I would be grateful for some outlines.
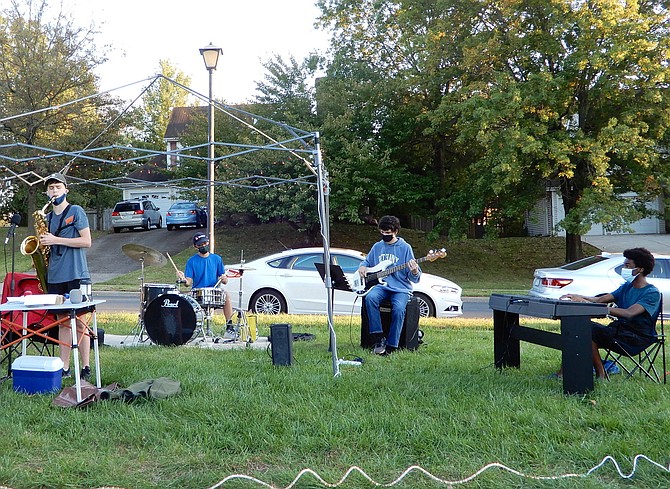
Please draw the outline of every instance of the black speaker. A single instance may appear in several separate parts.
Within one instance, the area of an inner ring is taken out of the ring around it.
[[[292,329],[290,324],[270,324],[271,336],[271,348],[273,365],[282,365],[280,366],[292,365],[293,359],[293,338]]]
[[[411,297],[407,304],[406,309],[403,327],[400,336],[398,348],[405,348],[411,350],[416,350],[419,345],[419,333],[418,329],[419,317],[419,306],[418,301],[415,297]],[[366,348],[374,347],[375,339],[369,332],[369,325],[365,303],[363,299],[361,311],[361,347]],[[384,336],[388,337],[391,321],[391,305],[390,301],[383,301],[380,305],[380,311]]]

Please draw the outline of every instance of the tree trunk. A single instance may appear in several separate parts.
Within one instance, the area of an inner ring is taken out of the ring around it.
[[[567,263],[575,261],[583,258],[583,250],[581,236],[579,235],[566,232],[566,261]]]

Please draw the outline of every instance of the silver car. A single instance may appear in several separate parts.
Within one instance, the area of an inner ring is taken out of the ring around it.
[[[227,289],[233,299],[233,305],[255,313],[276,314],[280,313],[299,314],[325,314],[327,310],[326,288],[315,264],[323,263],[323,248],[305,248],[288,250],[245,263],[226,266],[229,279]],[[446,279],[423,272],[419,284],[413,284],[414,296],[418,298],[420,315],[424,317],[448,318],[462,315],[461,287]],[[355,275],[361,262],[366,254],[350,249],[332,248],[331,253],[332,262],[341,268],[346,276]],[[333,314],[360,314],[362,299],[354,293],[334,288],[333,293]]]
[[[625,282],[619,273],[623,267],[624,258],[622,253],[602,253],[602,254],[585,258],[559,267],[535,269],[532,287],[529,292],[530,296],[553,299],[557,299],[566,294],[577,294],[591,296],[599,294],[612,292]],[[670,256],[654,254],[655,262],[654,270],[647,278],[648,282],[656,286],[663,295],[664,315],[670,313]]]
[[[161,212],[152,201],[147,199],[141,199],[137,200],[129,200],[116,203],[112,213],[112,226],[115,233],[119,233],[124,228],[130,229],[140,227],[149,231],[153,225],[159,230],[162,226],[163,222]]]

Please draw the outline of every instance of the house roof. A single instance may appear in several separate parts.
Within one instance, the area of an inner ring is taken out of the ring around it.
[[[204,106],[199,106],[197,107],[174,107],[171,112],[169,120],[165,132],[164,139],[178,139],[182,136],[186,129],[188,124],[191,122],[196,114],[201,114],[206,118],[208,107]]]
[[[161,172],[156,166],[150,164],[146,164],[127,175],[127,179],[142,180],[149,182],[164,182],[169,180],[167,175]]]

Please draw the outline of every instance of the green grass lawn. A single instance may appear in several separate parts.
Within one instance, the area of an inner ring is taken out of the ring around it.
[[[286,316],[260,320],[259,333],[267,335],[270,322],[290,322],[294,332],[315,333],[316,341],[294,343],[294,365],[274,367],[268,350],[215,351],[184,347],[101,348],[102,384],[117,382],[124,386],[148,378],[167,376],[182,382],[182,393],[174,398],[125,404],[119,401],[101,401],[81,410],[52,407],[53,395],[27,395],[13,392],[10,380],[0,385],[0,403],[6,413],[0,420],[0,484],[15,488],[103,487],[146,488],[206,488],[238,473],[277,487],[287,487],[302,469],[310,468],[333,484],[352,466],[358,466],[377,482],[390,483],[415,464],[444,480],[456,481],[471,475],[494,461],[531,476],[584,475],[609,454],[629,473],[633,457],[640,453],[667,467],[670,429],[670,396],[667,387],[636,378],[599,383],[588,396],[564,396],[561,382],[546,378],[559,364],[560,352],[528,344],[522,345],[522,368],[499,372],[493,366],[492,320],[420,320],[426,341],[416,352],[401,351],[388,358],[376,357],[358,347],[360,320],[342,316],[335,319],[339,358],[363,357],[362,367],[342,365],[340,377],[334,377],[325,318],[317,316]],[[666,487],[670,481],[667,473],[643,460],[630,483],[618,475],[610,463],[588,476],[545,481],[522,477],[494,467],[463,487],[535,487],[539,488]],[[99,325],[108,333],[127,334],[135,324],[136,314],[99,314]],[[414,471],[394,487],[433,488],[446,486]],[[234,477],[219,487],[228,488],[271,487]],[[355,473],[340,488],[375,487]],[[325,487],[307,475],[294,488]],[[556,329],[555,322],[532,322],[534,326]]]
[[[412,244],[416,257],[425,256],[430,250],[446,248],[447,258],[421,264],[424,271],[450,279],[462,287],[464,296],[487,296],[494,292],[518,293],[527,291],[531,286],[534,268],[558,266],[564,263],[565,251],[565,239],[557,237],[507,238],[492,240],[448,240],[410,229],[402,229],[400,234]],[[305,246],[306,242],[305,236],[297,232],[287,224],[268,224],[256,226],[222,227],[216,229],[216,250],[227,264],[239,263],[242,250],[247,261],[289,248]],[[331,227],[331,246],[356,249],[367,252],[373,243],[380,238],[375,226],[337,223]],[[132,272],[106,282],[94,284],[94,290],[116,290],[135,291],[139,289],[137,272]],[[161,267],[151,266],[145,268],[145,283],[174,283],[175,275],[173,267],[169,263]],[[29,271],[31,260],[17,252],[15,256],[15,271],[20,272]],[[177,266],[182,269],[194,250],[189,247],[179,254],[171,255]],[[5,247],[5,254],[0,255],[0,266],[4,265],[5,272],[11,270],[10,255]],[[17,247],[26,234],[26,227],[17,229],[16,238]],[[588,255],[598,254],[598,249],[584,243],[584,252]],[[93,238],[97,239],[105,233],[95,232]]]
[[[621,477],[610,462],[586,477],[586,473],[610,455],[627,475],[639,453],[668,468],[670,425],[670,395],[667,387],[639,378],[596,383],[595,390],[586,396],[564,396],[561,382],[547,378],[560,364],[560,352],[522,342],[522,368],[498,372],[493,366],[492,319],[421,319],[426,341],[416,352],[401,351],[387,358],[376,357],[359,347],[360,318],[335,318],[339,359],[364,358],[363,366],[341,365],[341,376],[334,377],[325,316],[284,316],[259,319],[259,334],[268,335],[270,322],[290,322],[294,332],[315,333],[315,341],[294,343],[294,365],[273,367],[270,352],[262,350],[214,351],[187,347],[101,348],[101,381],[126,386],[144,379],[166,376],[181,381],[182,394],[165,400],[136,402],[102,401],[80,410],[53,407],[53,395],[27,395],[13,392],[11,379],[0,384],[0,404],[5,412],[0,421],[0,485],[16,488],[210,488],[288,487],[303,468],[312,470],[333,485],[354,465],[380,484],[389,484],[415,464],[443,481],[460,481],[494,461],[525,474],[528,478],[496,467],[487,470],[462,487],[586,488],[665,487],[670,483],[668,472],[642,459],[631,480]],[[437,242],[422,233],[402,230],[420,257],[432,248],[446,246],[449,256],[423,267],[426,271],[450,278],[464,287],[464,296],[528,290],[534,267],[562,264],[565,242],[559,238],[509,238],[495,241]],[[238,261],[242,243],[248,260],[294,245],[300,239],[286,225],[222,230],[216,245],[228,264]],[[336,225],[331,245],[366,250],[377,237],[374,227]],[[98,324],[109,334],[129,334],[135,326],[138,314],[100,314]],[[447,486],[415,470],[393,487],[424,489]],[[97,285],[97,289],[137,290],[137,272]],[[175,279],[171,267],[147,267],[146,282],[169,283]],[[355,471],[339,487],[348,489],[376,487]],[[302,488],[326,487],[310,474],[291,487]],[[556,323],[527,320],[535,327],[556,329]],[[192,252],[187,250],[173,258],[181,266]],[[18,259],[17,271],[29,265]]]

